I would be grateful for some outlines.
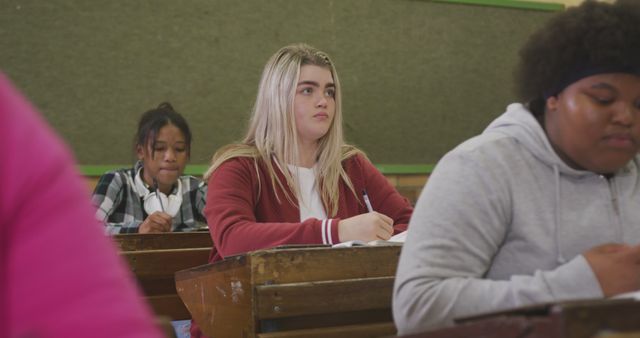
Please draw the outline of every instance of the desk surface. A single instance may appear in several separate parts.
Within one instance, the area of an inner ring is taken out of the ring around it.
[[[158,250],[163,249],[197,248],[204,247],[213,248],[212,240],[208,231],[196,231],[192,232],[175,232],[161,233],[139,234],[116,234],[111,237],[116,243],[120,251]]]
[[[460,338],[473,336],[482,337],[488,336],[498,338],[601,338],[611,334],[618,334],[631,333],[640,331],[640,302],[627,299],[617,300],[589,300],[543,304],[485,314],[458,320],[455,326],[403,337],[410,338]]]

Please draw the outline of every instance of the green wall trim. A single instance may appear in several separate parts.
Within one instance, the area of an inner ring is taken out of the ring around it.
[[[545,11],[561,11],[565,9],[565,5],[558,3],[545,3],[532,1],[518,0],[429,0],[431,1],[445,3],[452,3],[476,5],[486,6],[501,7],[524,9],[538,10]]]
[[[384,174],[429,174],[433,171],[434,165],[426,164],[428,165],[416,165],[418,164],[410,165],[406,165],[399,164],[401,165],[391,164],[380,164],[375,166]]]
[[[198,176],[202,176],[206,171],[209,167],[209,165],[188,165],[185,169],[185,173],[189,175]]]
[[[121,165],[80,165],[79,168],[80,172],[85,176],[100,176],[105,173],[111,171],[115,169],[130,167],[131,166]]]
[[[79,169],[84,176],[100,176],[107,172],[118,169],[125,168],[129,168],[133,165],[126,165],[80,165]],[[196,176],[202,176],[207,169],[208,169],[208,165],[188,165],[185,169],[185,174]]]
[[[383,174],[429,174],[433,171],[434,165],[408,165],[386,164],[375,165]],[[127,168],[131,165],[82,165],[78,167],[84,176],[93,176],[98,177],[109,171],[121,168]],[[188,165],[185,169],[185,174],[196,176],[202,176],[207,169],[209,165]]]

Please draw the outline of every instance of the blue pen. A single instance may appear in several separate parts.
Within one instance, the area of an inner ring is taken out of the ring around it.
[[[368,212],[372,212],[374,211],[371,204],[370,200],[367,193],[366,194],[366,190],[362,190],[364,201],[366,205]]]

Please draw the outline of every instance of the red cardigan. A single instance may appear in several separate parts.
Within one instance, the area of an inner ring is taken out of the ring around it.
[[[211,263],[231,255],[288,244],[332,244],[341,242],[338,235],[338,221],[367,212],[366,206],[361,195],[363,190],[367,192],[374,210],[386,215],[394,220],[394,234],[406,230],[413,208],[407,199],[400,195],[382,174],[363,155],[355,155],[343,161],[343,166],[357,193],[357,198],[342,180],[339,184],[339,203],[336,218],[325,220],[310,218],[301,223],[297,201],[291,192],[295,205],[289,202],[280,188],[273,185],[265,165],[259,160],[258,166],[261,190],[258,189],[258,176],[254,163],[256,159],[245,157],[234,158],[224,162],[208,180],[207,202],[204,211],[213,241],[215,245],[210,258]],[[278,189],[279,203],[273,193],[274,189]],[[286,185],[285,177],[278,172],[280,180]]]

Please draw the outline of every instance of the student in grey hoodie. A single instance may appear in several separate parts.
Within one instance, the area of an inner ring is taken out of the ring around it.
[[[417,203],[402,252],[394,288],[393,313],[399,332],[405,334],[451,325],[454,318],[537,303],[576,299],[608,297],[637,290],[640,285],[640,158],[637,154],[640,149],[640,1],[619,1],[613,4],[588,1],[557,15],[529,40],[522,50],[517,79],[521,98],[528,104],[513,104],[481,134],[461,144],[441,159]]]

